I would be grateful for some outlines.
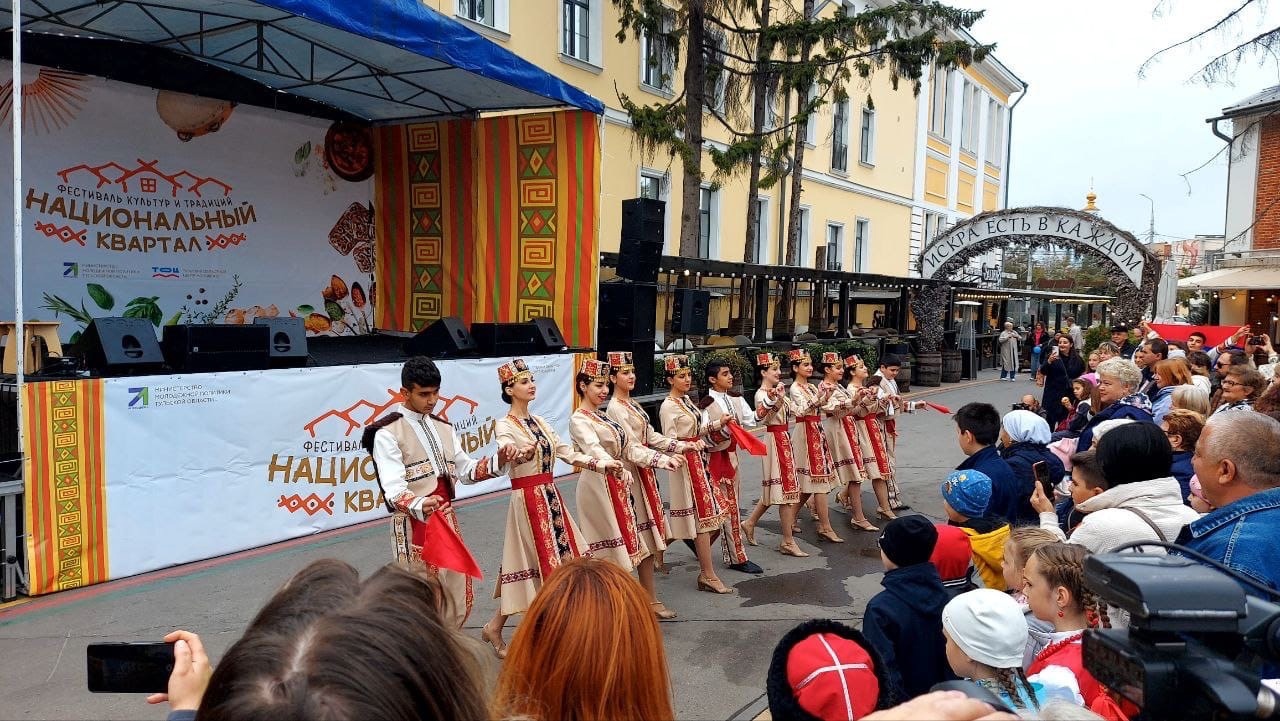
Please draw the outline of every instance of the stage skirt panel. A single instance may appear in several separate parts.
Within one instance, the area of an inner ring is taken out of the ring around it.
[[[499,448],[511,442],[520,448],[533,444],[536,452],[531,460],[518,464],[508,464],[502,469],[512,480],[506,524],[502,559],[494,594],[500,601],[501,613],[508,615],[521,613],[528,609],[542,584],[565,561],[585,554],[586,550],[582,535],[554,481],[552,470],[556,458],[584,470],[593,463],[590,457],[577,452],[568,444],[561,441],[547,423],[536,416],[521,420],[508,416],[497,421],[496,432]]]

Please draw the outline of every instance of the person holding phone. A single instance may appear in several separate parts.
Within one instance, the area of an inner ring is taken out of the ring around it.
[[[1012,471],[1015,480],[1016,498],[1015,513],[1009,520],[1013,526],[1035,524],[1040,519],[1030,500],[1038,483],[1042,480],[1047,481],[1043,491],[1052,497],[1052,487],[1066,475],[1063,463],[1046,445],[1052,440],[1048,423],[1038,415],[1026,410],[1014,410],[1003,417],[1000,432],[1001,447],[1000,454]],[[1037,478],[1036,469],[1040,470],[1041,478]]]
[[[151,693],[145,701],[149,704],[168,703],[170,711],[166,721],[193,721],[213,672],[213,668],[199,636],[194,633],[183,630],[174,630],[164,637],[165,645],[172,645],[173,662],[172,671],[165,683],[166,691]]]
[[[1050,428],[1056,427],[1068,414],[1068,410],[1062,406],[1061,400],[1071,396],[1071,381],[1080,376],[1085,370],[1084,363],[1069,336],[1060,335],[1046,362],[1041,368],[1044,381],[1044,391],[1041,402]]]

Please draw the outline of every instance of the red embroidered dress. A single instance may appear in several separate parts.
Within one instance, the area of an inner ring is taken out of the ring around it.
[[[722,526],[725,514],[725,501],[720,485],[712,482],[703,452],[687,450],[682,454],[686,460],[685,467],[669,472],[670,490],[670,536],[675,539],[693,540],[699,533],[715,531]],[[674,398],[669,396],[662,403],[660,412],[663,434],[688,442],[693,442],[706,435],[704,414],[686,397]]]

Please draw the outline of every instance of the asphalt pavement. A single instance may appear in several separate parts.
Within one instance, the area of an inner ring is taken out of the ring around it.
[[[317,558],[340,557],[367,574],[388,561],[391,552],[384,520],[0,608],[0,719],[164,719],[164,708],[146,706],[141,697],[87,693],[84,648],[91,642],[159,640],[168,631],[180,627],[200,634],[214,661],[237,639],[258,608],[295,572]],[[737,591],[731,595],[700,593],[694,589],[698,568],[692,552],[678,544],[665,555],[670,574],[658,576],[658,595],[680,618],[662,624],[678,716],[682,719],[753,718],[761,708],[765,674],[775,642],[796,623],[813,618],[832,618],[858,625],[867,600],[877,591],[882,570],[874,534],[850,528],[847,514],[833,510],[833,523],[845,544],[819,543],[806,511],[802,513],[804,532],[796,537],[810,558],[785,557],[775,550],[779,542],[777,512],[768,513],[756,531],[759,544],[748,552],[766,571],[757,577],[722,568],[719,577]],[[962,459],[951,418],[931,410],[906,416],[899,422],[898,473],[903,498],[915,511],[940,520],[939,482]],[[487,575],[496,569],[500,556],[507,499],[504,493],[462,502],[458,509],[466,540]],[[1023,377],[1016,383],[997,382],[995,371],[986,371],[978,380],[910,393],[954,409],[970,401],[992,402],[1003,412],[1024,393],[1037,389]],[[476,603],[465,632],[474,637],[495,609],[491,579],[478,583]],[[758,464],[743,462],[742,499],[744,517],[757,496]],[[559,484],[567,498],[573,499],[576,476]],[[875,502],[868,484],[863,504],[874,511]],[[518,619],[512,619],[507,628],[508,641]]]

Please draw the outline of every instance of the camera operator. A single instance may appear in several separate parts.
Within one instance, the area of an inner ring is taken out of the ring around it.
[[[1280,557],[1275,552],[1275,539],[1280,536],[1280,453],[1280,422],[1262,413],[1240,412],[1215,415],[1209,419],[1198,441],[1192,462],[1206,501],[1217,509],[1188,524],[1178,540],[1181,545],[1219,561],[1231,568],[1273,588],[1280,589]]]

